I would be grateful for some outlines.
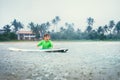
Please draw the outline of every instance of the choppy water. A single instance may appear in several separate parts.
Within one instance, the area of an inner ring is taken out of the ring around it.
[[[70,50],[66,53],[50,53],[32,52],[13,52],[8,50],[8,48],[13,47],[18,48],[33,49],[37,49],[36,44],[38,43],[36,42],[1,42],[0,45],[0,80],[120,80],[120,42],[54,42],[54,47],[57,48],[67,48]]]

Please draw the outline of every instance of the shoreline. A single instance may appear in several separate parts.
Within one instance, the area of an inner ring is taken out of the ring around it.
[[[120,42],[120,40],[51,40],[54,42]],[[38,40],[34,41],[24,40],[12,40],[10,41],[0,41],[0,43],[5,42],[37,42],[41,40]]]

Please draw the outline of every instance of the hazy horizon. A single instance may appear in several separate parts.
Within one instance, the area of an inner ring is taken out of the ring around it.
[[[86,20],[89,17],[91,17],[95,19],[94,27],[99,26],[103,26],[109,23],[110,20],[114,20],[116,24],[116,22],[120,21],[120,9],[119,11],[120,4],[119,6],[120,0],[89,0],[91,1],[85,0],[0,0],[0,28],[7,24],[9,24],[15,19],[16,19],[23,23],[25,26],[26,27],[28,23],[32,22],[31,21],[35,23],[41,23],[45,22],[50,21],[56,16],[60,16],[62,25],[66,22],[70,23],[74,23],[77,28],[83,29],[87,28],[85,26],[87,25]]]

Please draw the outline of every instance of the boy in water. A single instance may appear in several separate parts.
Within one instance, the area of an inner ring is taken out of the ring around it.
[[[42,41],[39,42],[37,46],[39,47],[40,45],[42,48],[43,49],[49,49],[53,48],[53,45],[51,40],[50,39],[50,35],[49,34],[45,34]]]

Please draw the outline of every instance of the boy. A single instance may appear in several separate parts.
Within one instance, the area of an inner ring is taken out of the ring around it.
[[[45,34],[42,41],[39,42],[37,46],[39,47],[40,45],[42,48],[43,49],[51,49],[53,46],[52,41],[50,39],[50,35],[49,34]]]

